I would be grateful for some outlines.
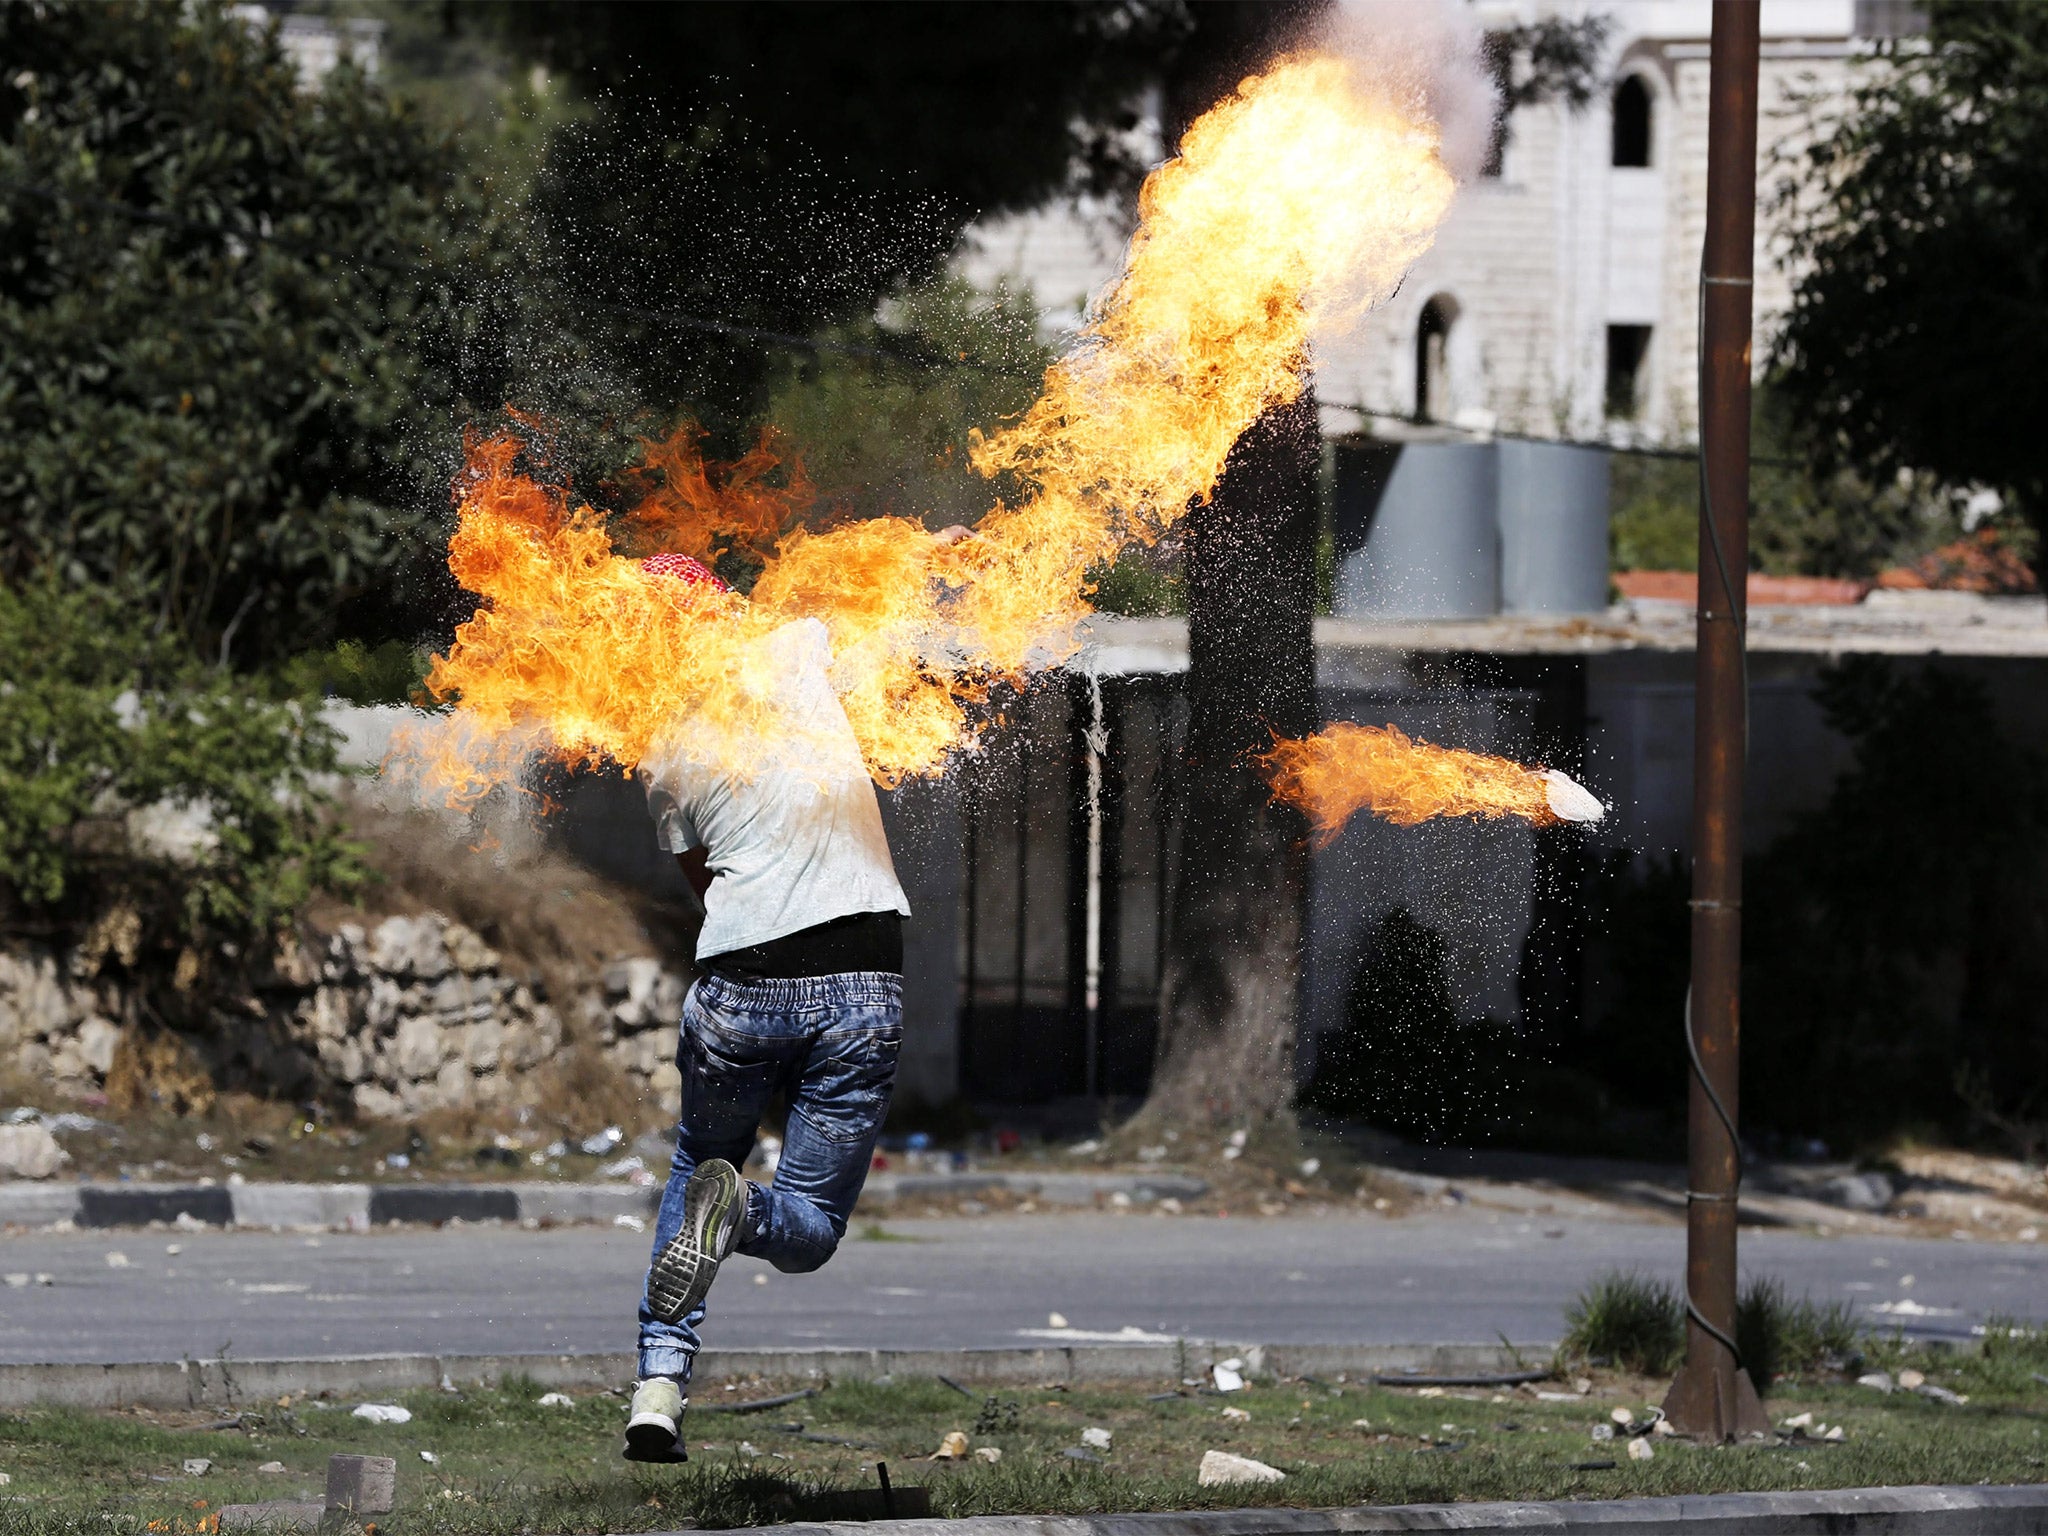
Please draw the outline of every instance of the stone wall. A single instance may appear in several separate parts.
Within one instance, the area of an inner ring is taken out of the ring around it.
[[[348,1102],[367,1118],[399,1118],[431,1111],[536,1102],[541,1072],[578,1046],[618,1072],[627,1089],[672,1104],[680,1085],[672,1054],[687,978],[646,957],[622,959],[551,989],[538,971],[492,949],[474,930],[430,912],[305,932],[287,942],[261,976],[244,989],[182,1012],[201,1018],[196,1026],[151,1034],[138,1022],[153,1016],[116,968],[107,968],[82,950],[65,956],[23,948],[0,949],[0,1056],[30,1081],[79,1096],[105,1091],[125,1050],[167,1033],[215,1086],[286,1098]]]

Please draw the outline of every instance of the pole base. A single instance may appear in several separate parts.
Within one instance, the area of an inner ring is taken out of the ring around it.
[[[1690,1361],[1680,1368],[1663,1406],[1667,1418],[1676,1432],[1715,1444],[1770,1433],[1770,1423],[1748,1373],[1721,1359],[1703,1367]]]

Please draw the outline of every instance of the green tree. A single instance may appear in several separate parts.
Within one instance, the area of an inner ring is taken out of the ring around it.
[[[1141,168],[1124,136],[1162,52],[1187,25],[1182,8],[1165,0],[972,4],[648,5],[601,0],[526,0],[462,13],[497,26],[515,48],[569,74],[586,100],[586,117],[555,136],[534,199],[535,267],[596,355],[614,361],[642,401],[664,409],[686,404],[713,430],[742,436],[757,417],[785,336],[867,320],[878,301],[936,275],[969,222],[986,214],[1035,206],[1067,189],[1133,187]]]
[[[1037,312],[1029,296],[1002,292],[986,297],[956,278],[942,277],[912,290],[880,319],[865,319],[820,333],[815,351],[794,353],[771,385],[764,415],[800,449],[808,473],[828,506],[843,514],[923,517],[933,526],[973,522],[1000,497],[1015,499],[1015,490],[980,476],[968,462],[971,432],[991,430],[1030,407],[1054,352],[1039,333]]]
[[[1779,384],[1827,460],[1876,472],[1928,471],[1951,486],[1991,485],[2038,528],[2048,516],[2048,467],[2035,440],[2048,410],[2048,382],[2034,361],[2048,341],[2048,272],[2038,254],[2048,243],[2048,7],[1933,0],[1926,36],[1884,45],[1836,124],[1789,170],[1788,195],[1796,279],[1792,308],[1776,350]]]
[[[335,737],[302,700],[281,700],[193,659],[174,636],[156,632],[149,616],[47,580],[17,589],[0,583],[0,655],[9,659],[6,685],[0,688],[0,928],[67,940],[98,924],[128,965],[138,969],[176,953],[215,954],[223,943],[239,948],[290,917],[315,889],[348,887],[360,876],[353,851],[328,818],[323,786],[336,770]]]
[[[502,339],[518,304],[490,187],[465,175],[453,144],[347,64],[306,90],[276,43],[221,6],[48,0],[0,11],[0,420],[0,576],[19,582],[47,569],[71,584],[102,583],[147,605],[156,626],[221,661],[260,659],[346,634],[375,639],[414,628],[435,594],[428,573],[459,421],[502,400]]]

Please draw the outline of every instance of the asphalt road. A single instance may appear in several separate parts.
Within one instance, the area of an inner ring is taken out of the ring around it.
[[[1683,1228],[1668,1222],[1463,1212],[1416,1217],[1232,1218],[1048,1215],[889,1221],[889,1240],[853,1236],[822,1272],[783,1276],[752,1260],[734,1260],[714,1290],[706,1343],[731,1347],[974,1347],[1099,1338],[1130,1327],[1161,1336],[1276,1343],[1549,1342],[1561,1334],[1564,1303],[1593,1273],[1620,1266],[1677,1279],[1682,1265]],[[52,1233],[0,1237],[0,1362],[107,1362],[212,1357],[224,1344],[246,1359],[396,1352],[598,1352],[628,1349],[648,1238],[620,1229],[466,1228],[315,1236],[228,1231]],[[1792,1293],[1853,1300],[1872,1323],[1956,1336],[1993,1313],[2048,1318],[2048,1245],[1744,1232],[1744,1270],[1781,1276]]]

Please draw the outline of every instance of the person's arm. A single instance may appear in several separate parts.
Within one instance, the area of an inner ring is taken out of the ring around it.
[[[713,878],[708,866],[708,850],[701,847],[674,856],[686,881],[702,904]]]

